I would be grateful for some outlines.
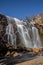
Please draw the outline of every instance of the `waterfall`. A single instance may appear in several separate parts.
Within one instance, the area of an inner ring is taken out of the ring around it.
[[[16,34],[15,36],[13,26],[10,22],[6,28],[6,33],[4,34],[8,36],[7,37],[8,44],[15,45],[15,49],[17,47],[16,42]]]
[[[28,34],[28,29],[24,26],[22,22],[24,22],[19,20],[15,18],[14,19],[17,26],[17,29],[21,38],[20,38],[23,45],[27,48],[32,48],[32,44],[29,33]]]
[[[17,47],[18,42],[16,45],[16,40],[17,42],[16,37],[16,36],[14,32],[13,24],[15,24],[17,27],[17,32],[19,33],[19,37],[22,45],[24,45],[24,47],[29,48],[42,48],[42,46],[40,38],[38,31],[39,30],[35,27],[30,25],[32,29],[31,30],[29,34],[29,30],[27,30],[31,28],[27,28],[23,23],[23,21],[16,18],[12,18],[7,16],[8,24],[7,28],[6,26],[6,31],[5,35],[7,35],[7,39],[9,44],[11,44],[15,46],[16,49]],[[33,25],[33,24],[32,23],[32,25]],[[32,31],[32,32],[31,33],[31,31]],[[31,40],[31,38],[32,38],[32,39]]]
[[[42,48],[42,46],[40,38],[38,31],[38,29],[37,28],[33,26],[32,29],[32,34],[33,44],[33,48]]]
[[[5,39],[3,40],[6,40],[8,44],[15,46],[15,48],[17,48],[16,41],[16,37],[15,32],[13,27],[14,21],[12,17],[6,16],[8,23],[8,25],[6,27],[6,32],[4,36]]]

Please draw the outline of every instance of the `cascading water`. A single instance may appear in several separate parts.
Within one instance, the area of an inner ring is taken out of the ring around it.
[[[15,32],[13,26],[14,22],[13,18],[12,18],[8,16],[6,16],[8,22],[8,26],[6,26],[6,32],[4,36],[7,36],[7,43],[12,45],[16,47],[14,48],[17,48],[16,41],[16,36],[14,32]]]
[[[23,21],[19,20],[19,19],[7,17],[8,21],[8,26],[6,28],[6,34],[4,34],[9,36],[7,37],[9,45],[11,43],[13,46],[14,44],[17,49],[16,40],[17,42],[16,37],[16,36],[14,32],[13,26],[14,22],[17,27],[17,31],[18,31],[21,43],[22,44],[27,48],[42,48],[42,47],[39,34],[38,31],[38,29],[37,28],[32,26],[32,30],[31,34],[32,36],[32,40],[31,40],[28,29],[27,28],[23,23]],[[13,25],[12,23],[13,21]]]
[[[9,44],[12,43],[10,44],[15,45],[16,48],[16,34],[15,36],[13,26],[14,25],[10,24],[6,27],[6,35],[8,36],[7,39]]]
[[[17,26],[17,29],[21,38],[21,41],[23,45],[27,48],[32,48],[32,43],[27,29],[23,24],[22,21],[19,20],[15,18],[14,19]]]
[[[32,34],[33,44],[33,48],[42,48],[42,46],[40,38],[38,31],[38,29],[37,28],[33,26],[32,29]]]

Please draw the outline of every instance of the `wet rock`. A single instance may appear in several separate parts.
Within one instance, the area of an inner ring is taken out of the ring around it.
[[[2,56],[6,53],[7,49],[6,44],[5,46],[5,41],[3,40],[5,32],[5,29],[8,24],[7,21],[6,17],[4,15],[0,14],[0,56]]]
[[[13,53],[13,57],[15,57],[19,56],[19,53],[15,52],[17,53]]]

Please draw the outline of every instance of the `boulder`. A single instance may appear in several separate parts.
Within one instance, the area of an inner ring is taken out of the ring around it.
[[[33,51],[34,52],[38,53],[42,51],[42,49],[40,48],[34,48]]]

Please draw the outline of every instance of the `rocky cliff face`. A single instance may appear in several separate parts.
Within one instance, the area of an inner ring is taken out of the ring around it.
[[[0,55],[1,55],[5,54],[7,49],[5,41],[3,39],[5,33],[5,29],[8,24],[7,21],[6,17],[4,15],[0,14]],[[4,53],[4,51],[5,51],[5,52]]]
[[[38,15],[34,17],[33,16],[33,21],[36,21],[34,22],[41,24],[39,23],[43,23],[43,14],[40,14]]]

